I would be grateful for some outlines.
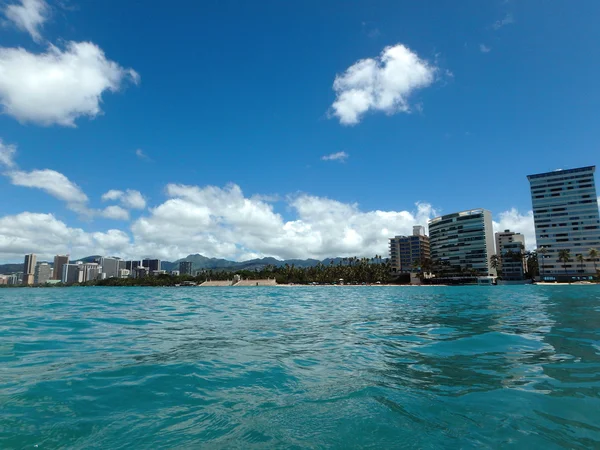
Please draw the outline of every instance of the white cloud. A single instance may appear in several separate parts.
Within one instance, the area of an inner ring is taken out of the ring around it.
[[[64,51],[51,45],[45,53],[38,54],[32,53],[22,48],[0,48],[0,102],[4,113],[12,116],[21,122],[31,122],[43,125],[52,125],[75,126],[75,120],[82,116],[94,117],[101,113],[100,102],[105,91],[116,92],[128,78],[135,83],[139,83],[139,75],[132,69],[126,69],[107,59],[103,51],[91,42],[68,42]]]
[[[0,259],[7,261],[22,261],[23,254],[32,252],[38,254],[38,259],[51,259],[54,255],[69,253],[76,258],[95,254],[108,255],[126,255],[130,250],[130,237],[121,230],[108,230],[106,233],[102,232],[88,233],[78,228],[70,228],[51,214],[43,214],[27,212],[16,215],[0,217]]]
[[[491,50],[492,49],[484,44],[480,44],[479,46],[480,52],[485,53],[489,53]]]
[[[223,188],[211,186],[202,187],[171,184],[166,187],[167,200],[152,209],[131,224],[131,235],[118,229],[95,233],[69,228],[49,214],[26,213],[0,218],[0,260],[15,260],[28,251],[48,255],[66,252],[71,245],[71,254],[79,257],[95,254],[112,254],[129,258],[152,256],[166,260],[174,260],[192,253],[237,260],[267,256],[282,258],[323,258],[337,256],[359,256],[388,255],[388,239],[393,236],[411,234],[413,225],[427,225],[427,220],[440,214],[427,203],[418,203],[411,210],[389,211],[376,210],[364,211],[355,204],[348,204],[327,198],[303,194],[285,197],[282,202],[291,217],[285,218],[275,210],[275,205],[261,199],[259,195],[247,197],[235,183]],[[535,242],[532,212],[522,213],[515,209],[499,213],[494,224],[494,231],[511,230],[525,234],[527,249],[535,248]],[[125,220],[126,211],[109,207],[94,214]],[[113,193],[108,197],[121,198]]]
[[[11,168],[15,167],[14,158],[16,151],[16,145],[4,144],[1,138],[0,140],[0,164],[10,169]]]
[[[129,212],[125,209],[119,206],[113,205],[105,208],[98,213],[103,217],[116,220],[129,220]]]
[[[66,176],[61,173],[48,169],[36,170],[28,172],[17,170],[6,173],[13,185],[42,189],[52,196],[64,201],[73,206],[86,204],[88,198],[78,185],[69,180]]]
[[[124,207],[132,209],[144,209],[146,206],[146,201],[143,196],[140,192],[136,190],[131,190],[129,189],[125,191],[115,190],[110,190],[101,196],[102,201],[119,201]]]
[[[50,9],[45,0],[20,0],[20,4],[11,4],[7,6],[4,11],[5,16],[14,23],[20,29],[29,33],[33,39],[37,42],[41,41],[40,29],[43,24],[49,17]]]
[[[507,25],[513,24],[515,22],[513,16],[509,13],[502,19],[497,20],[492,26],[495,30],[497,30]]]
[[[393,114],[399,112],[410,112],[408,98],[417,89],[426,87],[434,82],[437,69],[401,43],[384,49],[379,57],[360,60],[351,66],[342,75],[337,75],[332,88],[336,93],[336,99],[332,106],[332,114],[338,118],[341,124],[352,125],[359,123],[363,115],[369,111],[382,111],[388,114]]]
[[[512,210],[502,212],[498,215],[499,221],[494,221],[493,224],[494,232],[499,232],[507,230],[522,233],[525,237],[526,248],[532,250],[536,248],[535,230],[534,223],[533,212],[529,210],[526,214],[522,214],[515,208],[510,209]]]
[[[145,154],[143,150],[138,148],[139,149],[136,149],[135,153],[138,158],[144,160],[150,160],[149,156]]]
[[[328,155],[322,156],[321,159],[325,161],[334,161],[345,162],[346,160],[349,156],[345,151],[339,151],[341,152],[332,153]]]
[[[357,205],[350,205],[325,198],[305,195],[287,198],[287,206],[296,216],[287,222],[270,204],[255,197],[246,198],[236,184],[224,188],[175,185],[167,185],[168,200],[151,210],[149,215],[139,218],[131,227],[134,235],[136,250],[143,254],[152,254],[165,259],[174,259],[196,252],[209,256],[239,259],[249,254],[285,258],[323,258],[331,256],[372,256],[376,254],[387,254],[388,238],[395,235],[412,233],[412,225],[426,223],[435,213],[429,204],[418,204],[415,211],[361,211]]]

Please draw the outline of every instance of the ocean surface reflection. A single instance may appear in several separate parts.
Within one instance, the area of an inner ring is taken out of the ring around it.
[[[595,286],[518,286],[510,287],[424,287],[144,288],[0,289],[0,448],[157,448],[223,447],[252,448],[501,448],[600,448],[600,288]]]

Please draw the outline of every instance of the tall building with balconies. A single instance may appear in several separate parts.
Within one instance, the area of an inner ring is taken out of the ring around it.
[[[594,175],[595,166],[584,167],[529,175],[528,179],[530,183],[539,261],[540,275],[543,280],[574,279],[589,278],[595,275],[593,261],[588,261],[588,253],[591,248],[600,249],[600,221]],[[567,262],[559,261],[559,255],[562,249],[570,252],[571,260]],[[578,255],[582,255],[584,262],[577,262]]]
[[[472,209],[437,217],[429,221],[429,234],[431,258],[434,264],[444,268],[444,273],[449,276],[462,276],[470,274],[480,276],[496,275],[496,270],[491,267],[490,258],[495,254],[491,212],[484,209]]]
[[[525,264],[525,238],[523,234],[506,230],[504,231],[495,233],[496,249],[496,253],[498,257],[498,269],[503,279],[510,281],[522,280],[526,269]]]
[[[396,236],[390,239],[389,245],[390,247],[390,260],[392,273],[406,273],[416,271],[423,261],[430,258],[430,246],[429,239],[425,234],[423,226],[415,226],[413,229],[413,235],[409,236]]]

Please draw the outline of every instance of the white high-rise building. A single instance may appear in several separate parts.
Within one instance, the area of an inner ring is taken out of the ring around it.
[[[496,275],[496,271],[490,265],[490,259],[494,253],[494,241],[491,212],[484,209],[473,209],[437,217],[429,221],[429,235],[431,260],[435,264],[441,264],[444,268],[444,273],[448,275],[459,276],[470,272],[474,275],[481,276]]]
[[[591,248],[600,249],[600,221],[594,176],[595,166],[579,168],[529,175],[533,208],[540,274],[542,279],[546,280],[587,278],[595,275],[593,262],[588,260],[588,253]],[[559,252],[564,249],[569,250],[572,259],[566,263],[559,261]],[[578,255],[583,255],[584,262],[577,262]]]

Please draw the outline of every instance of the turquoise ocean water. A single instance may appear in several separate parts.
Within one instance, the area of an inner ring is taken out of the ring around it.
[[[600,448],[600,286],[517,286],[511,287],[117,288],[0,289],[0,449],[166,448],[526,448]]]

